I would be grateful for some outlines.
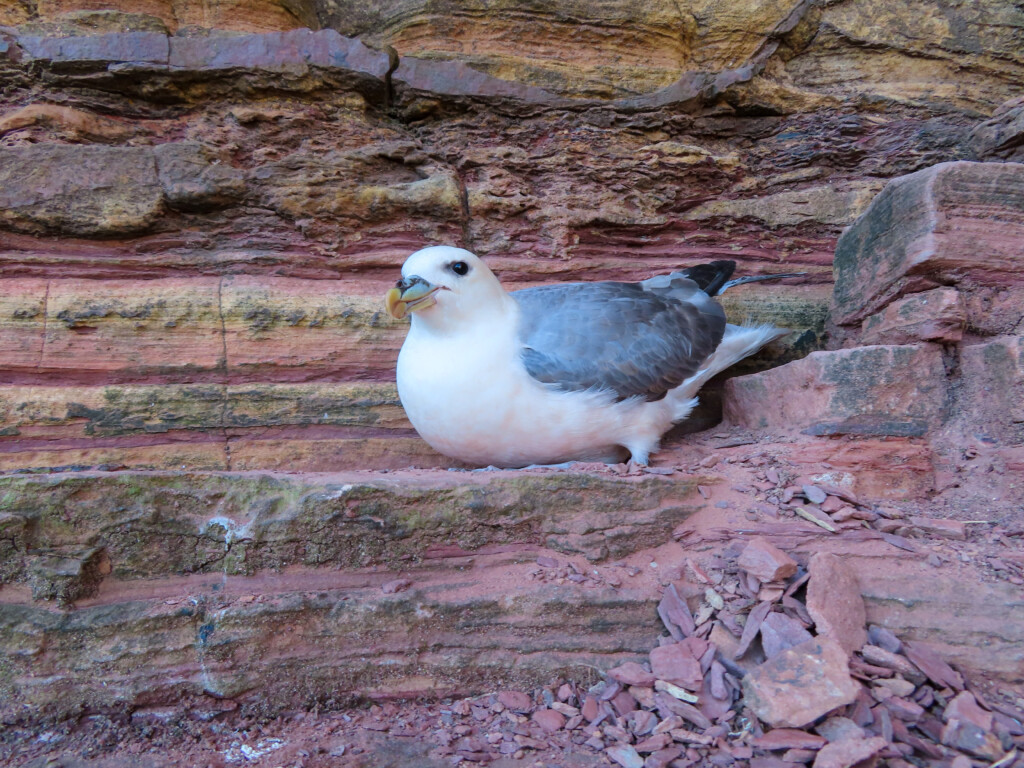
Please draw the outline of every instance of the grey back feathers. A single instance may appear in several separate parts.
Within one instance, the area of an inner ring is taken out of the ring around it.
[[[726,323],[723,309],[682,271],[666,275],[660,275],[638,283],[605,282],[568,284],[525,289],[511,293],[521,311],[519,338],[523,346],[522,359],[529,374],[537,380],[568,391],[605,390],[614,392],[619,400],[634,397],[657,401],[696,372],[722,341]],[[718,288],[731,273],[732,269],[715,271],[708,284]]]

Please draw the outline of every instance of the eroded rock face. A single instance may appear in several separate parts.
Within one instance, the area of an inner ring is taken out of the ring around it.
[[[940,350],[936,345],[866,346],[843,350],[814,352],[802,359],[761,373],[732,379],[727,383],[725,415],[731,422],[749,427],[803,430],[818,435],[865,435],[922,436],[942,423],[947,409],[947,385]]]
[[[1015,285],[1021,268],[1020,240],[1024,235],[1024,165],[1013,163],[955,163],[938,165],[892,182],[841,237],[836,250],[833,318],[839,325],[859,321],[901,294],[919,291],[924,286],[964,279],[984,285]],[[978,241],[986,243],[984,252],[979,252]]]
[[[838,241],[832,319],[843,349],[812,353],[808,357],[756,375],[732,379],[727,383],[725,413],[737,424],[781,432],[796,430],[818,435],[876,434],[927,440],[927,460],[937,470],[935,490],[942,491],[952,504],[965,504],[971,497],[1014,504],[1022,490],[1002,477],[1024,465],[1024,436],[1019,428],[1020,334],[1024,324],[1024,290],[1018,277],[1024,221],[1024,166],[1016,163],[957,163],[944,163],[890,182]]]
[[[988,160],[1004,160],[1016,162],[1024,161],[1024,100],[1017,98],[1009,101],[998,108],[992,118],[982,123],[972,131],[971,145],[979,159]]]
[[[356,693],[376,697],[463,692],[622,665],[653,646],[650,621],[663,584],[647,558],[638,584],[624,587],[618,560],[654,550],[694,508],[690,478],[507,480],[460,474],[303,477],[235,474],[261,470],[314,473],[452,466],[413,435],[398,403],[391,372],[404,329],[382,313],[379,298],[410,251],[442,241],[481,253],[510,288],[569,280],[635,280],[709,258],[735,258],[741,274],[806,271],[802,280],[740,287],[722,297],[731,321],[770,322],[796,331],[738,371],[797,361],[726,391],[743,398],[739,424],[770,431],[797,426],[817,433],[787,454],[793,472],[847,479],[865,499],[917,499],[936,488],[946,454],[935,433],[965,435],[968,421],[1014,414],[1022,301],[1016,282],[1016,166],[949,161],[1018,159],[1018,92],[1024,77],[1019,21],[1010,2],[959,8],[927,2],[909,9],[870,2],[739,4],[566,0],[547,5],[320,2],[147,0],[140,3],[58,0],[3,5],[0,14],[0,472],[0,575],[4,702],[44,715],[183,702],[190,696],[234,697],[270,709],[330,701]],[[921,570],[897,584],[871,580],[871,559],[858,570],[870,617],[919,631],[965,663],[1018,672],[1007,652],[987,660],[978,648],[1017,641],[991,622],[989,603],[939,591],[974,634],[952,633]],[[925,222],[892,216],[900,236],[875,229],[862,242],[892,242],[880,269],[840,277],[841,321],[864,325],[863,347],[815,353],[826,346],[835,240],[852,243],[886,201],[912,206]],[[1024,465],[1014,420],[989,429],[980,477]],[[579,560],[562,585],[531,578],[537,554]],[[800,646],[797,627],[777,625],[773,662]],[[190,470],[185,475],[46,473],[46,469]],[[895,246],[951,246],[922,267]],[[1001,262],[960,261],[987,236]],[[916,173],[877,196],[887,180]],[[715,424],[713,410],[693,422]]]
[[[913,294],[889,304],[884,310],[865,319],[862,325],[861,341],[865,344],[905,344],[923,341],[947,343],[955,343],[962,339],[967,319],[965,306],[958,291],[950,288],[939,288]]]
[[[1024,336],[1000,336],[989,341],[964,348],[961,355],[963,388],[961,396],[962,422],[965,428],[981,429],[1005,445],[1024,445],[1024,410],[1021,399],[1024,394]]]
[[[133,234],[147,229],[162,211],[163,193],[157,178],[156,165],[152,152],[141,148],[78,147],[57,145],[38,145],[26,148],[0,150],[0,220],[10,229],[36,233],[51,231],[72,235],[100,235]]]

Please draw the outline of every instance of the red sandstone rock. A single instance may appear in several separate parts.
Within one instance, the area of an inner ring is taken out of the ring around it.
[[[1017,441],[1016,425],[1024,421],[1024,335],[997,337],[980,344],[964,347],[961,353],[962,400],[964,409],[958,420],[964,430],[973,432],[982,429],[996,439],[1013,443]]]
[[[657,727],[659,723],[658,719],[654,713],[642,709],[638,709],[628,714],[626,719],[629,730],[635,735],[642,736],[651,733]],[[650,703],[653,708],[653,697]]]
[[[656,752],[669,746],[672,742],[672,737],[667,733],[660,733],[638,742],[634,746],[637,752],[642,753],[647,753]]]
[[[834,472],[843,473],[853,478],[858,494],[877,499],[903,499],[932,491],[935,484],[934,453],[928,446],[908,439],[880,438],[845,441],[825,441],[817,440],[801,444],[789,454],[789,459],[802,471],[817,472],[822,463],[828,464]],[[892,473],[893,464],[900,466],[900,473]]]
[[[517,713],[525,713],[530,712],[533,708],[533,702],[529,695],[520,691],[501,691],[498,695],[498,700],[505,708]]]
[[[169,344],[162,353],[159,341],[168,328],[161,297],[143,293],[144,299],[136,306],[126,306],[125,315],[96,316],[100,320],[95,329],[71,311],[66,316],[76,327],[62,331],[60,312],[47,314],[43,305],[43,317],[46,321],[14,341],[20,356],[12,365],[27,381],[45,383],[47,388],[60,390],[71,376],[103,384],[117,377],[178,376],[175,381],[190,382],[193,374],[219,385],[222,376],[241,377],[233,380],[262,381],[262,377],[294,377],[329,381],[350,377],[384,378],[390,373],[388,355],[394,353],[395,328],[380,328],[371,311],[366,312],[366,322],[353,323],[351,345],[334,334],[318,349],[317,342],[323,342],[323,325],[299,319],[297,328],[290,324],[308,307],[304,301],[316,306],[332,307],[332,291],[338,288],[336,276],[351,274],[361,288],[356,293],[374,294],[378,286],[392,279],[387,277],[406,252],[422,244],[448,238],[472,238],[477,245],[492,253],[492,261],[520,280],[584,279],[645,277],[652,268],[682,264],[692,255],[703,255],[707,248],[732,248],[748,265],[764,263],[766,255],[788,253],[786,258],[812,264],[812,279],[827,281],[835,223],[843,221],[844,210],[836,214],[822,210],[818,199],[807,200],[807,189],[786,190],[787,198],[772,199],[771,184],[796,182],[798,188],[807,182],[801,174],[816,173],[817,159],[856,156],[884,141],[889,148],[870,157],[873,175],[900,173],[901,162],[918,163],[936,151],[947,153],[962,150],[958,124],[953,131],[943,126],[959,123],[957,118],[922,123],[928,112],[886,123],[896,126],[892,131],[848,114],[838,123],[800,109],[792,115],[785,108],[767,122],[777,126],[757,130],[779,131],[759,143],[755,161],[744,149],[742,159],[716,157],[701,148],[681,146],[676,130],[667,123],[663,132],[671,138],[658,148],[636,147],[637,136],[652,133],[649,122],[663,119],[655,112],[641,114],[638,134],[628,112],[617,112],[614,104],[608,110],[588,110],[583,127],[597,143],[580,141],[574,122],[581,113],[549,112],[530,124],[531,118],[511,112],[516,134],[506,131],[499,115],[488,111],[487,98],[501,97],[550,100],[550,95],[495,82],[495,78],[477,76],[460,63],[414,60],[395,76],[397,90],[437,85],[441,92],[467,94],[482,101],[474,107],[483,120],[462,121],[443,118],[445,105],[425,133],[416,126],[414,110],[426,110],[425,115],[438,104],[431,94],[414,94],[415,102],[400,96],[393,106],[402,119],[380,130],[375,107],[367,110],[370,120],[364,119],[365,100],[383,88],[382,73],[387,66],[387,56],[347,42],[338,46],[334,32],[275,35],[253,39],[251,36],[226,38],[216,35],[184,35],[168,40],[166,35],[75,38],[25,41],[26,61],[37,55],[31,66],[45,74],[24,91],[18,81],[26,73],[18,73],[5,106],[24,103],[25,92],[34,98],[62,98],[71,91],[81,102],[101,104],[103,111],[120,117],[137,132],[140,147],[171,146],[166,143],[169,136],[199,136],[207,144],[230,148],[230,160],[222,168],[239,168],[246,175],[266,174],[266,182],[248,186],[245,202],[220,218],[214,210],[195,210],[193,219],[185,209],[205,200],[220,205],[234,194],[230,188],[225,192],[206,175],[198,174],[193,184],[179,176],[166,180],[166,170],[157,169],[166,208],[150,225],[154,236],[136,239],[109,239],[89,242],[23,237],[15,242],[8,232],[0,233],[3,274],[45,274],[39,303],[45,305],[47,289],[62,280],[73,280],[87,299],[102,295],[104,283],[114,275],[153,284],[172,277],[218,276],[224,274],[241,274],[250,279],[272,274],[291,277],[304,284],[282,300],[244,304],[234,300],[250,292],[258,295],[262,284],[257,278],[250,285],[237,286],[237,280],[222,279],[232,312],[225,317],[227,334],[218,333],[216,319],[196,323],[181,335],[194,339],[195,350]],[[422,456],[398,447],[403,438],[380,437],[383,451],[359,453],[344,441],[329,442],[321,434],[304,441],[300,452],[295,445],[300,441],[289,438],[262,441],[258,447],[232,436],[229,453],[225,439],[210,449],[180,443],[164,455],[177,458],[175,469],[182,465],[226,470],[232,461],[235,470],[264,467],[270,457],[288,469],[337,469],[343,460],[353,462],[344,466],[363,467],[401,466],[420,461]],[[301,646],[285,650],[262,646],[280,634],[271,630],[279,621],[301,622],[307,617],[290,614],[288,606],[260,612],[260,604],[250,605],[239,617],[231,618],[236,607],[229,605],[222,613],[225,621],[217,624],[215,641],[235,631],[225,646],[254,659],[283,659],[287,672],[302,666]],[[692,196],[695,187],[700,195],[716,197],[724,188],[741,196],[735,209],[757,214],[758,208],[778,208],[791,199],[795,205],[773,220],[788,223],[774,231],[743,217],[741,228],[731,228],[732,221],[726,217],[726,227],[695,224],[696,220],[685,222],[688,228],[680,231],[670,222],[697,202]],[[249,30],[251,23],[274,29],[274,23],[290,23],[292,13],[310,13],[292,2],[287,10],[280,3],[250,2],[243,9],[238,3],[205,3],[202,18],[188,3],[177,3],[174,19],[183,25],[199,21]],[[194,653],[187,658],[154,656],[158,664],[132,665],[133,660],[116,659],[102,677],[104,682],[112,675],[110,689],[99,690],[85,697],[93,701],[108,701],[113,692],[145,690],[149,696],[172,695],[161,691],[150,694],[153,684],[159,684],[161,672],[140,682],[130,677],[163,664],[174,670],[185,670],[183,680],[199,680]],[[873,459],[875,480],[866,473],[856,479],[870,499],[877,493],[905,494],[905,477],[921,472],[919,466],[925,460],[913,453],[905,464],[906,444],[880,443],[874,450],[891,465],[880,467],[881,462]],[[355,224],[338,223],[348,212],[337,208],[345,208],[346,183],[332,184],[331,175],[342,176],[350,169],[321,148],[326,144],[340,152],[358,154],[359,164],[374,168],[375,174],[359,191],[375,201],[360,213],[387,220],[381,227],[392,228],[389,240],[367,218],[358,218]],[[307,556],[318,565],[300,572],[304,588],[318,579],[317,570],[330,570],[330,589],[347,576],[331,567],[345,561],[347,550],[330,541],[309,542],[289,528],[284,539],[261,540],[266,546],[258,556],[266,558],[266,550],[292,544],[309,555],[294,554],[293,557]],[[638,608],[624,619],[618,617],[627,608],[610,604],[596,611],[595,615],[615,613],[608,646],[602,646],[604,633],[589,630],[581,623],[582,636],[601,652],[642,649],[644,620]],[[799,91],[780,90],[773,76],[758,78],[759,84],[746,95],[722,81],[715,85],[713,99],[723,98],[741,108],[752,101],[758,114],[764,102],[807,100]],[[795,36],[797,57],[792,65],[802,91],[807,87],[807,70],[819,71],[815,63],[824,55],[821,44],[810,45],[809,56],[800,58],[804,30],[813,31],[819,10],[816,6],[810,14],[799,8],[791,23],[804,22]],[[827,284],[797,286],[795,290],[770,289],[763,296],[771,297],[770,316],[786,316],[795,311],[820,310],[820,301],[790,302],[792,295],[822,296],[830,287]],[[635,45],[637,69],[646,77],[667,63],[668,72],[679,70],[678,35],[665,35],[656,29],[650,40],[669,40],[668,48],[657,48],[654,64],[647,45]],[[891,41],[876,47],[850,47],[840,42],[837,51],[856,55],[856,65],[868,74],[849,87],[845,69],[842,88],[868,89],[868,100],[879,79],[871,69],[873,56],[888,56]],[[476,51],[485,59],[491,55],[485,39],[474,41],[473,30],[492,29],[493,19],[487,14],[472,22],[447,25],[456,31],[448,36],[454,46]],[[98,640],[87,634],[90,617],[113,609],[108,603],[78,613],[78,625],[85,628],[68,640],[90,656],[108,658],[107,649],[92,647]],[[715,39],[716,56],[732,57],[734,44],[723,44],[718,35],[704,32],[686,35],[685,57],[696,56],[702,68],[713,71],[713,66],[706,66],[707,46],[701,46],[701,38]],[[865,14],[860,7],[826,9],[823,29],[838,30],[837,38],[862,40],[843,25]],[[231,334],[232,351],[222,363],[216,356],[212,365],[192,366],[186,355],[207,349],[206,339],[221,340]],[[378,82],[372,88],[347,92],[342,68],[356,68],[355,57],[367,57],[373,66],[365,69]],[[397,143],[414,143],[416,152],[432,156],[432,162],[442,162],[436,158],[459,156],[460,167],[457,175],[448,170],[424,169],[407,151],[399,151]],[[45,343],[60,342],[60,333],[70,330],[66,358],[56,368],[37,371]],[[28,635],[42,638],[55,653],[63,646],[49,638],[48,608],[31,605]],[[429,665],[396,673],[406,675],[413,696],[424,679],[458,680],[458,673],[442,667],[437,674]],[[40,459],[40,465],[96,463],[97,459],[111,455],[89,445],[64,454],[64,459]],[[621,190],[612,190],[604,200],[589,194],[588,179],[605,188],[609,178],[621,179],[632,192],[628,204],[616,208],[605,203],[621,200]],[[291,153],[300,144],[317,148],[306,154],[306,162],[313,161],[299,173],[289,173],[288,166],[297,167],[303,160],[301,151],[276,164],[266,164],[253,151]],[[44,124],[29,125],[26,134],[12,135],[8,141],[53,144],[52,129]],[[324,514],[337,516],[338,528],[378,524],[360,516],[365,510],[330,509]],[[973,78],[982,77],[982,96],[970,96],[987,102],[1001,88],[1013,87],[1004,73],[994,80],[971,69]],[[40,9],[75,7],[73,0],[51,0],[49,3],[23,3],[0,10],[0,25],[10,23],[8,14],[39,5]],[[761,117],[711,117],[716,131],[746,130],[749,123],[762,123]],[[36,665],[48,655],[18,658],[18,680],[43,680]],[[0,58],[6,68],[16,63],[21,51],[8,34],[0,34]],[[148,505],[165,520],[172,519],[182,530],[194,531],[193,520],[177,517],[167,504]],[[111,367],[101,346],[87,340],[90,335],[111,339],[114,325],[125,329],[109,347],[117,365]],[[11,323],[26,322],[32,307],[0,312],[0,335]],[[60,699],[76,686],[86,686],[94,676],[87,668],[79,679],[62,678],[53,685],[60,689]],[[152,322],[143,329],[136,327],[140,318],[130,316],[152,298],[154,318],[164,321],[164,327]],[[226,109],[218,94],[230,101],[237,82],[247,95],[245,109]],[[161,73],[152,79],[137,64],[149,63],[150,68],[166,64],[188,68],[184,73]],[[406,47],[431,36],[415,13],[410,19],[427,33],[401,37],[403,55],[411,49]],[[31,463],[42,454],[41,450],[13,459],[7,454],[8,470],[36,465]],[[161,613],[159,599],[147,607],[144,619],[158,622],[171,621],[174,615]],[[215,681],[229,673],[217,666],[212,654],[200,660]],[[214,540],[207,555],[214,571],[220,568],[222,542]],[[315,613],[315,633],[330,632],[331,622],[340,620],[333,612],[328,620]],[[880,593],[875,605],[878,610],[892,610],[895,590]],[[420,196],[420,202],[408,198],[405,207],[392,202],[406,186]],[[389,695],[402,689],[403,682],[384,683],[370,695]],[[269,496],[274,509],[293,513],[289,501],[261,492],[261,499]],[[915,596],[915,610],[935,615],[934,602]],[[252,568],[254,579],[266,563],[253,560],[257,547],[251,547],[246,568]],[[246,545],[240,541],[224,562],[226,575],[233,559],[241,556]],[[593,608],[587,603],[574,603],[566,615],[581,616]],[[611,115],[615,122],[609,130],[591,131],[591,125]],[[194,431],[219,435],[231,425],[192,427]],[[522,526],[498,529],[497,536],[512,536],[516,546]],[[192,637],[188,619],[182,619],[182,627],[159,630]],[[616,21],[599,23],[599,34],[605,41],[617,37],[608,35],[607,28],[615,28]],[[857,460],[834,463],[839,472],[865,465]],[[271,628],[257,638],[246,633],[255,623]],[[344,325],[350,305],[326,322]],[[243,369],[233,367],[236,351],[248,353]],[[216,82],[208,88],[201,71],[216,71]],[[568,25],[586,35],[592,20]],[[86,485],[74,495],[88,501],[94,490]],[[970,32],[949,31],[955,42],[959,35],[975,35],[974,21],[968,24]],[[468,745],[474,758],[483,754],[478,739]],[[367,430],[383,429],[383,422],[368,420],[362,425]],[[766,38],[774,41],[791,29],[778,27]],[[144,7],[171,6],[163,0],[145,0]],[[570,130],[554,131],[551,122],[567,121]],[[479,541],[479,532],[469,534],[472,542],[463,542],[468,551]],[[282,111],[268,94],[284,93]],[[96,220],[79,217],[76,226],[96,226]],[[159,589],[179,588],[177,574]],[[326,283],[322,302],[308,297],[320,296],[315,283]],[[582,209],[566,203],[580,196],[587,204]],[[436,590],[443,590],[435,575],[425,580]],[[792,169],[793,163],[775,161],[797,160],[797,170],[779,174],[777,168]],[[468,220],[460,218],[464,204],[475,214]],[[742,317],[745,305],[740,301],[730,312]],[[603,63],[597,89],[602,82],[618,81],[607,77]],[[504,625],[493,626],[487,636],[502,635]],[[892,477],[891,464],[901,463],[900,477]],[[887,35],[885,24],[865,34]],[[196,480],[186,477],[166,481],[186,485]],[[730,138],[713,139],[716,149],[732,141]],[[145,115],[152,120],[125,120],[125,115]],[[625,126],[626,141],[616,143],[615,136]],[[443,194],[431,199],[424,189],[439,189]],[[322,530],[321,519],[310,520],[310,529]],[[470,492],[468,503],[476,509],[479,497]],[[318,666],[310,679],[327,679]],[[546,27],[540,47],[551,47]],[[144,646],[143,653],[163,652],[163,648]],[[521,744],[538,747],[542,742],[525,738]],[[404,464],[390,464],[396,453],[405,458]],[[286,192],[275,196],[271,187],[287,186]],[[385,520],[388,532],[397,526],[391,516]],[[537,49],[529,50],[527,60],[537,61]],[[513,647],[517,640],[513,633],[503,639]],[[313,19],[307,23],[337,23],[337,20]],[[950,105],[956,109],[962,95],[950,98]],[[234,18],[226,18],[222,8],[234,9]],[[44,326],[49,326],[53,340],[44,339]],[[893,626],[927,626],[927,631],[935,631],[930,623]],[[142,418],[145,428],[162,425]],[[314,600],[304,611],[321,610]],[[333,658],[322,662],[324,669],[337,662]],[[475,617],[473,605],[460,609]],[[746,287],[730,293],[726,300],[744,292]],[[329,71],[308,75],[310,67]],[[505,146],[492,146],[496,134]],[[307,458],[314,452],[321,457],[314,463]],[[68,136],[58,136],[55,143],[63,145]],[[694,170],[678,174],[676,169],[685,166]],[[969,615],[976,618],[983,611],[978,607]],[[731,25],[757,30],[759,25]],[[537,630],[536,637],[543,640],[545,629]],[[3,364],[12,363],[6,355],[0,354]],[[232,401],[217,401],[230,410]],[[699,88],[679,89],[693,95]],[[58,660],[66,670],[77,667]],[[319,403],[319,392],[307,399]],[[181,83],[165,84],[180,75]],[[327,126],[320,134],[317,129],[304,126]],[[181,323],[181,317],[169,317],[170,322]],[[641,599],[652,599],[653,592],[646,592]],[[833,463],[831,456],[814,459]],[[566,185],[560,176],[576,180]],[[414,129],[402,128],[412,119]],[[571,195],[558,194],[558,185]],[[638,171],[641,184],[632,183]],[[258,18],[261,10],[271,21]],[[465,605],[463,594],[454,601]],[[130,96],[118,92],[131,87]],[[22,611],[23,606],[14,601],[11,605]],[[599,45],[594,56],[604,56]],[[415,540],[421,531],[415,531],[409,538]],[[331,635],[339,644],[343,635]],[[265,685],[274,686],[272,674]],[[288,519],[275,523],[288,527]],[[538,20],[527,19],[523,28]],[[148,630],[137,631],[141,640]],[[93,406],[73,398],[68,401]],[[465,659],[477,649],[467,649]],[[809,216],[800,209],[814,209]],[[114,589],[125,590],[123,581]],[[339,301],[347,301],[347,289]],[[301,494],[285,494],[288,500]],[[503,670],[497,677],[509,679]],[[25,442],[24,434],[13,438]],[[133,625],[123,634],[131,636]],[[860,443],[851,450],[864,450]],[[344,20],[344,23],[360,23],[358,20]],[[98,91],[88,81],[98,82]],[[153,103],[146,94],[156,94]],[[150,446],[140,446],[136,455]],[[949,623],[934,625],[949,629]],[[370,599],[381,599],[378,591]],[[550,70],[540,77],[551,78]],[[138,362],[130,356],[139,352]],[[230,592],[230,578],[224,586]],[[544,613],[538,609],[538,623]],[[0,366],[10,375],[10,367]],[[455,666],[464,661],[457,656]]]
[[[552,733],[561,729],[566,725],[566,717],[553,709],[539,709],[532,714],[532,720],[538,724],[545,732]]]
[[[786,728],[775,728],[768,731],[761,736],[755,737],[752,741],[753,746],[767,750],[800,749],[818,749],[826,744],[826,738],[801,730]]]
[[[653,684],[657,678],[655,675],[645,669],[639,664],[635,662],[628,662],[607,671],[607,676],[625,685],[649,686]]]
[[[683,748],[679,746],[672,746],[652,753],[648,756],[644,763],[644,768],[666,768],[675,760],[683,754]]]
[[[790,557],[765,539],[751,539],[742,551],[737,562],[740,568],[756,577],[762,582],[768,582],[779,581],[795,574],[797,569],[797,563]]]
[[[844,232],[837,245],[835,263],[834,320],[841,325],[859,321],[905,291],[916,275],[925,275],[933,283],[967,278],[985,284],[1015,283],[1022,272],[1022,256],[1018,245],[1024,237],[1024,164],[950,162],[936,165],[890,182],[855,223]]]
[[[756,638],[762,622],[772,608],[772,603],[767,601],[763,601],[752,608],[743,627],[743,631],[738,645],[736,649],[733,653],[733,658],[737,659],[742,657]]]
[[[951,719],[946,724],[941,733],[941,743],[966,752],[985,760],[995,761],[1000,759],[1005,752],[998,737],[970,722]]]
[[[890,713],[894,717],[907,722],[917,722],[924,715],[924,710],[920,705],[913,701],[895,695],[884,699],[883,704]]]
[[[145,230],[154,224],[164,205],[213,208],[241,197],[244,187],[241,175],[229,166],[215,165],[197,143],[164,143],[155,148],[139,147],[105,147],[41,144],[23,148],[0,150],[0,221],[11,228],[35,232],[52,231],[89,236],[132,233]],[[17,167],[28,164],[35,169],[31,179],[16,172]],[[75,205],[66,205],[70,198]]]
[[[981,123],[974,128],[971,135],[971,146],[979,159],[988,160],[998,159],[1019,162],[1024,161],[1024,104],[1019,97],[1005,103],[995,110],[992,118]]]
[[[830,743],[853,739],[863,738],[865,734],[862,728],[849,718],[838,716],[831,716],[821,723],[815,726],[815,730]]]
[[[966,529],[962,521],[915,516],[908,518],[907,522],[916,530],[930,537],[962,540],[966,539]]]
[[[807,590],[807,609],[814,621],[819,635],[828,635],[849,653],[859,649],[867,642],[866,617],[864,603],[855,573],[844,563],[841,557],[825,553],[818,553],[811,557],[808,568],[810,575]]]
[[[703,676],[700,663],[688,650],[679,644],[671,644],[652,649],[650,656],[652,672],[655,677],[693,691],[700,690],[703,683]]]
[[[866,739],[847,739],[827,744],[817,753],[811,768],[849,768],[873,756],[886,747],[888,742],[884,739],[879,737],[873,737]]]
[[[816,638],[783,652],[751,671],[742,681],[745,701],[759,719],[773,726],[800,728],[838,707],[851,703],[857,695],[858,685],[850,678],[845,651],[831,638]]]
[[[605,754],[616,763],[624,768],[643,768],[644,764],[644,760],[633,746],[626,744],[617,744],[606,749]]]
[[[679,595],[674,584],[669,584],[666,588],[658,607],[658,612],[663,622],[674,638],[680,640],[693,634],[695,627],[692,615],[688,607]]]
[[[904,652],[909,660],[929,678],[940,687],[948,687],[958,690],[963,690],[964,686],[963,677],[945,661],[933,650],[924,643],[904,641]]]
[[[636,709],[637,703],[636,699],[627,691],[619,691],[615,696],[610,699],[610,702],[614,711],[618,716],[623,717]]]
[[[954,719],[971,723],[985,731],[992,730],[993,720],[992,713],[982,709],[978,704],[974,696],[969,691],[962,691],[949,702],[943,713],[943,719],[947,722]]]
[[[764,372],[730,379],[724,389],[723,410],[725,418],[734,425],[757,429],[798,429],[816,435],[854,434],[866,435],[920,436],[940,424],[946,409],[946,375],[939,347],[934,345],[913,346],[872,346],[813,353],[804,358]],[[906,376],[908,370],[916,371],[914,376]]]
[[[772,612],[767,615],[760,625],[760,631],[762,647],[767,658],[773,658],[786,649],[799,645],[811,639],[811,634],[798,622],[782,613]]]
[[[868,345],[881,344],[911,344],[923,341],[934,341],[942,343],[953,343],[961,340],[967,319],[966,307],[958,291],[952,288],[938,288],[932,290],[913,294],[891,303],[884,310],[865,319],[862,324],[861,343]]]
[[[806,499],[813,504],[823,504],[827,498],[826,492],[817,486],[805,484],[801,488]]]

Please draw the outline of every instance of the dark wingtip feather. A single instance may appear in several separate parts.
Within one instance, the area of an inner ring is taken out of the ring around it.
[[[710,296],[716,296],[736,269],[736,262],[731,260],[718,260],[697,265],[680,270],[681,274],[692,280],[706,293]]]

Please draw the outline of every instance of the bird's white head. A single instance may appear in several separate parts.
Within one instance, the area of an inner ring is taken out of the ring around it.
[[[504,311],[508,298],[496,277],[480,258],[466,250],[448,246],[433,246],[418,251],[410,255],[402,267],[402,278],[386,295],[387,312],[398,319],[410,314],[414,323],[421,323],[438,329],[457,328],[466,323],[472,323],[495,311]]]

